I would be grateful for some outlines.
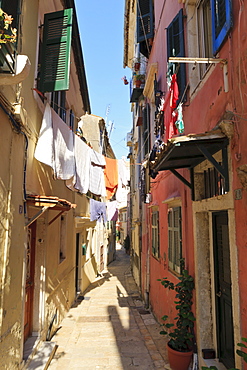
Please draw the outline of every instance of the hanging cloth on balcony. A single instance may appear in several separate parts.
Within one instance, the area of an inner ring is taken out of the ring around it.
[[[106,196],[106,192],[104,174],[104,169],[106,165],[105,157],[101,154],[92,149],[90,152],[91,159],[90,157],[91,162],[89,176],[89,191],[94,194],[97,195],[104,197]]]
[[[75,162],[75,176],[69,180],[66,180],[66,185],[70,190],[77,191],[83,194],[86,194],[89,188],[89,176],[91,161],[91,157],[90,153],[92,149],[78,136],[76,134],[74,138],[75,142],[74,148]]]
[[[90,220],[93,221],[102,221],[105,223],[107,222],[106,209],[106,203],[97,201],[93,199],[90,199]]]
[[[110,200],[115,193],[117,189],[118,185],[118,163],[116,159],[105,157],[106,165],[105,170],[104,168],[105,184],[106,188],[107,200]]]
[[[75,167],[74,144],[74,138],[75,136],[73,132],[65,123],[56,112],[52,108],[52,122],[53,126],[54,148],[54,172],[57,179],[63,180],[67,180],[74,176],[75,172]]]
[[[177,101],[179,96],[179,92],[178,87],[176,74],[173,74],[171,78],[171,83],[163,104],[164,117],[165,137],[165,142],[173,136],[178,134],[178,129],[175,123],[176,123],[178,116],[178,114],[176,110]]]
[[[38,141],[35,150],[34,156],[38,161],[43,163],[53,168],[54,164],[54,153],[53,136],[52,119],[51,108],[49,104],[50,103],[47,103],[45,108],[44,115],[42,121],[41,128],[39,134]]]

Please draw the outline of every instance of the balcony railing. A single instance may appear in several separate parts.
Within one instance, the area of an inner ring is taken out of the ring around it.
[[[14,45],[10,43],[5,43],[7,44],[1,44],[0,53],[0,73],[4,73],[15,74],[16,66],[16,51]]]

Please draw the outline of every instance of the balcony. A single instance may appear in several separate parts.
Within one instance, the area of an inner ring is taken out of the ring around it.
[[[140,76],[141,76],[139,81],[138,76],[138,75],[133,75],[133,79],[130,82],[130,101],[131,103],[135,103],[139,101],[140,96],[142,95],[145,83],[145,75],[139,75]]]
[[[16,51],[14,45],[10,43],[5,43],[7,44],[2,43],[1,45],[0,52],[0,73],[4,73],[13,74],[15,73],[16,63]]]
[[[28,57],[25,55],[17,55],[12,45],[2,44],[0,51],[0,85],[12,85],[17,84],[21,82],[28,76],[30,69],[31,64]]]

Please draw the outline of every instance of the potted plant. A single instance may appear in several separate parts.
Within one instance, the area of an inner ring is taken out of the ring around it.
[[[16,42],[17,32],[17,30],[16,29],[11,27],[11,22],[12,24],[13,19],[11,15],[9,15],[0,8],[0,43],[6,43],[10,42],[11,43]]]
[[[192,358],[193,353],[192,349],[193,345],[193,330],[195,318],[191,309],[194,285],[194,280],[193,278],[184,267],[184,259],[181,262],[181,268],[182,272],[180,277],[177,279],[181,280],[176,284],[173,283],[166,278],[160,279],[162,285],[170,290],[175,290],[176,294],[174,303],[177,311],[177,316],[174,318],[175,324],[171,323],[164,323],[163,325],[165,329],[160,332],[161,334],[168,335],[170,338],[167,345],[168,357],[172,370],[187,370]],[[166,322],[168,316],[166,315],[161,318]]]
[[[133,64],[133,68],[136,72],[140,70],[140,58],[138,57],[139,58],[134,58]]]
[[[136,88],[140,88],[141,84],[144,83],[145,79],[145,75],[143,74],[137,74],[133,77],[135,77],[135,84]]]

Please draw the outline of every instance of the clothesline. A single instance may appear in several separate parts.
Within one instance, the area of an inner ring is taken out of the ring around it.
[[[85,143],[81,138],[71,131],[58,114],[51,108],[47,102],[45,109],[39,136],[34,155],[36,159],[52,168],[56,179],[66,181],[66,185],[69,189],[86,195],[90,200],[92,197],[87,195],[88,191],[95,196],[106,198],[106,200],[112,199],[114,194],[121,198],[122,187],[127,185],[127,177],[126,168],[123,159],[120,160],[107,157],[97,152]]]

